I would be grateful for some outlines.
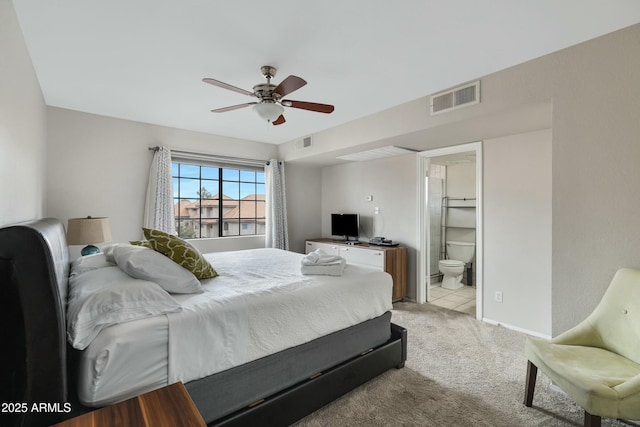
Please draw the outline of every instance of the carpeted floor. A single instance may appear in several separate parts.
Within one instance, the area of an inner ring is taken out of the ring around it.
[[[504,328],[477,321],[474,317],[428,304],[399,303],[394,306],[392,321],[408,330],[408,357],[405,368],[389,371],[298,422],[296,427],[341,426],[478,426],[504,427],[525,426],[582,426],[584,411],[564,395],[551,389],[549,380],[539,371],[533,408],[523,406],[526,359],[523,352],[526,335]],[[640,422],[629,422],[603,418],[602,426],[640,426]]]

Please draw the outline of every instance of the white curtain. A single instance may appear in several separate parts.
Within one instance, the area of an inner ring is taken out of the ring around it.
[[[173,203],[171,151],[166,147],[158,147],[155,152],[151,166],[149,176],[145,205],[144,222],[143,220],[144,227],[160,230],[171,234],[175,234],[174,208]]]
[[[275,248],[289,250],[287,219],[286,201],[284,167],[284,163],[276,160],[271,160],[265,167],[266,205],[266,225],[265,246],[269,248]]]

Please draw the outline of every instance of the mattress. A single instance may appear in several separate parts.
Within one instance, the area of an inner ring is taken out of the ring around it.
[[[78,397],[86,406],[105,406],[179,380],[187,383],[314,340],[318,338],[380,316],[391,309],[392,279],[387,273],[348,264],[342,276],[302,275],[300,269],[302,255],[274,249],[258,249],[244,251],[212,253],[206,256],[219,273],[219,277],[201,281],[205,292],[200,294],[173,295],[184,307],[180,312],[123,323],[105,328],[82,353],[79,368]]]

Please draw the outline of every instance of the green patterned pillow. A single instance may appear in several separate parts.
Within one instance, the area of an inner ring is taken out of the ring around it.
[[[140,246],[145,247],[150,249],[154,249],[152,243],[148,240],[143,240],[139,241],[130,241],[129,243],[132,245]]]
[[[215,270],[196,248],[186,241],[176,236],[158,230],[143,228],[144,236],[150,243],[152,248],[168,257],[181,266],[190,271],[199,279],[212,278],[218,275]]]

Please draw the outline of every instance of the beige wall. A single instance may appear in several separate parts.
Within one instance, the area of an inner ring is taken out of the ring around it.
[[[552,201],[552,176],[551,172],[552,136],[550,130],[536,132],[486,140],[483,143],[483,168],[484,260],[484,318],[496,323],[501,323],[545,336],[551,336],[551,321]],[[496,302],[494,297],[496,290],[503,293],[503,303]]]
[[[640,268],[640,234],[638,228],[640,169],[640,78],[640,25],[577,46],[555,60],[555,66],[563,71],[554,77],[553,154],[553,280],[552,303],[553,333],[557,334],[586,316],[600,299],[615,271],[622,267]]]
[[[46,119],[44,99],[16,17],[12,2],[8,0],[0,0],[0,174],[0,226],[43,217],[46,194],[44,190],[46,148]]]
[[[313,148],[296,151],[294,140],[278,148],[284,160],[302,162],[335,159],[336,155],[372,147],[392,144],[424,150],[548,129],[552,130],[551,208],[552,238],[548,255],[552,260],[552,291],[545,303],[552,307],[552,334],[556,335],[581,321],[598,303],[616,269],[624,266],[640,268],[640,235],[635,231],[640,204],[636,189],[640,181],[640,119],[640,81],[637,76],[640,64],[640,23],[633,26],[481,78],[481,104],[432,117],[428,116],[428,96],[313,135]],[[351,165],[329,167],[332,173],[350,175]],[[331,199],[339,202],[342,198],[339,187],[330,190],[323,187],[323,196],[332,190]],[[515,253],[527,253],[526,244],[509,248]],[[398,186],[415,186],[414,178],[408,178]],[[407,201],[403,193],[394,198],[398,203]],[[535,330],[547,330],[547,325],[542,321]],[[517,324],[516,319],[506,319],[507,323]],[[507,311],[509,302],[505,301],[502,307]],[[484,259],[487,264],[497,260]]]
[[[322,173],[321,168],[307,165],[300,165],[293,163],[285,165],[285,174],[288,216],[289,240],[290,250],[301,253],[305,252],[304,240],[322,237],[322,229],[321,225],[322,219],[321,203]]]
[[[419,240],[416,232],[417,210],[417,161],[415,155],[405,155],[391,158],[364,162],[355,162],[322,169],[322,206],[321,211],[322,237],[330,237],[330,213],[356,213],[360,215],[361,240],[367,241],[373,236],[383,236],[408,247],[408,283],[415,283],[416,262],[415,258]],[[415,285],[409,288],[410,298],[415,299]],[[374,199],[370,202],[365,199],[370,194]],[[379,208],[379,214],[374,214],[375,206]]]
[[[47,191],[48,195],[47,214],[65,221],[69,218],[89,215],[110,217],[114,242],[121,242],[140,238],[146,190],[152,153],[147,147],[160,145],[203,153],[260,159],[272,158],[277,155],[275,145],[204,134],[51,107],[48,107],[48,156]],[[237,244],[241,247],[255,245],[255,239],[244,239]],[[213,250],[221,246],[214,241],[201,244],[209,250]]]

